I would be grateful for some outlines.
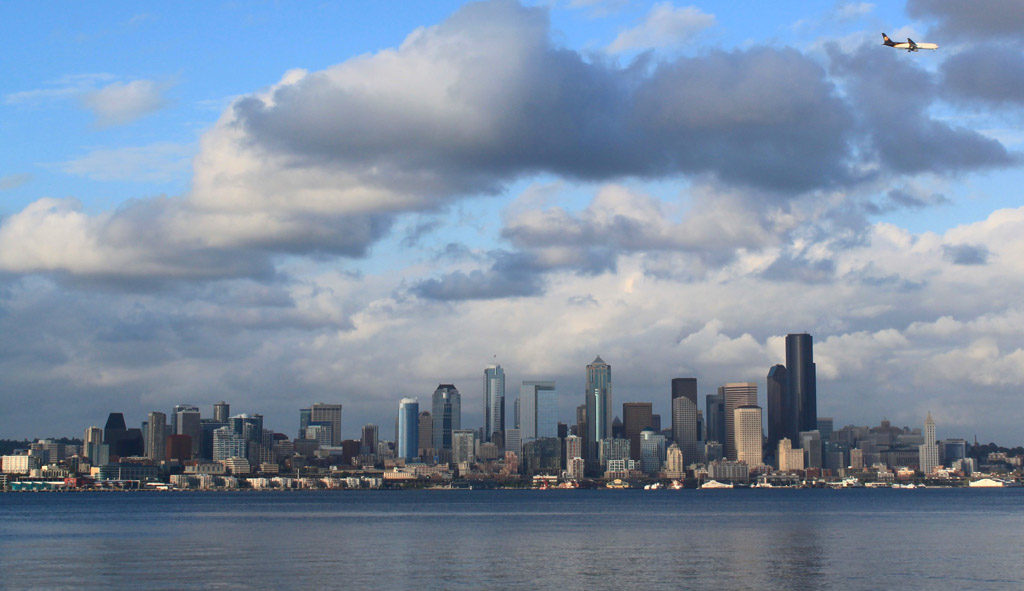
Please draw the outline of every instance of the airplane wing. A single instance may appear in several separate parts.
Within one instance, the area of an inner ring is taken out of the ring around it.
[[[909,47],[908,50],[911,51],[916,51],[918,48],[917,44],[911,39],[908,36],[907,41],[907,43]]]

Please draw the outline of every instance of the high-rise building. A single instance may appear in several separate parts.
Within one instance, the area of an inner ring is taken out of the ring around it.
[[[557,401],[554,381],[523,381],[520,390],[519,400],[520,418],[519,428],[523,443],[541,438],[557,437]]]
[[[767,448],[770,452],[774,452],[778,446],[778,442],[783,438],[789,438],[791,443],[798,430],[794,421],[795,415],[794,409],[790,408],[787,392],[788,384],[786,367],[780,364],[774,366],[769,370],[766,381],[767,421],[767,429],[768,433]]]
[[[452,432],[461,429],[461,396],[453,384],[440,384],[432,395],[432,416],[433,424],[432,433],[434,450],[452,450]]]
[[[813,349],[812,338],[811,334],[802,333],[798,334],[788,334],[785,339],[786,353],[787,387],[787,399],[793,406],[799,432],[817,430],[816,378],[816,368],[813,358]]]
[[[223,427],[216,429],[213,433],[213,460],[218,461],[222,461],[234,457],[245,458],[247,455],[248,441],[242,434],[237,432],[230,427]]]
[[[141,430],[136,428],[128,429],[122,413],[110,413],[104,428],[104,443],[109,446],[109,452],[110,456],[127,457],[134,457],[143,456],[145,452],[145,441]]]
[[[226,401],[221,401],[213,405],[213,418],[215,422],[226,423],[230,416],[230,406]]]
[[[518,458],[522,453],[522,445],[521,432],[519,428],[505,429],[505,442],[504,450],[507,452],[514,452]]]
[[[736,461],[745,462],[751,469],[762,465],[763,456],[762,445],[762,409],[756,405],[744,405],[736,408],[734,418],[736,455]]]
[[[306,438],[306,428],[310,425],[312,410],[309,408],[299,409],[299,429],[297,438],[302,439]]]
[[[752,382],[744,382],[740,383],[728,383],[723,386],[719,387],[719,395],[724,401],[725,423],[725,449],[726,459],[737,461],[737,450],[735,436],[735,410],[742,406],[757,406],[757,384]]]
[[[88,458],[95,465],[96,465],[91,454],[95,447],[103,443],[103,429],[97,426],[93,426],[86,429],[83,442],[83,455]]]
[[[593,362],[587,366],[586,394],[585,398],[586,412],[586,432],[587,460],[596,461],[599,441],[611,437],[613,416],[612,407],[612,386],[611,367],[598,355]]]
[[[642,470],[648,474],[655,474],[660,471],[666,458],[666,440],[665,436],[652,430],[647,429],[641,432],[641,460]]]
[[[419,434],[418,449],[418,453],[430,453],[425,451],[433,448],[432,428],[433,424],[430,411],[420,411],[418,419],[418,428]]]
[[[937,443],[935,428],[935,424],[929,411],[924,424],[924,443],[919,446],[919,466],[923,474],[928,475],[939,465],[939,447]]]
[[[176,405],[173,412],[174,418],[174,434],[179,435],[187,435],[191,438],[192,448],[192,457],[198,457],[200,454],[202,432],[201,423],[201,417],[199,408],[193,405]]]
[[[568,435],[565,439],[566,454],[567,462],[574,458],[582,458],[583,451],[582,444],[582,438],[574,435]]]
[[[805,466],[808,468],[823,468],[823,447],[820,432],[815,429],[810,431],[800,431],[801,448],[805,451]]]
[[[328,423],[332,426],[331,445],[336,447],[341,445],[342,438],[341,434],[342,404],[334,404],[316,403],[311,406],[310,411],[310,422],[317,422]]]
[[[641,434],[646,429],[654,430],[652,419],[653,412],[652,403],[648,402],[625,402],[623,406],[623,436],[630,441],[630,459],[641,461]]]
[[[779,442],[777,446],[776,457],[779,471],[786,472],[798,471],[804,469],[804,462],[805,450],[801,449],[793,449],[791,439],[783,437]]]
[[[680,479],[685,476],[685,468],[687,464],[684,461],[684,455],[682,450],[677,443],[672,443],[667,449],[666,454],[665,471],[665,478]]]
[[[475,450],[476,432],[471,429],[455,429],[452,434],[452,462],[456,464],[465,463],[470,463],[475,461]]]
[[[491,442],[494,433],[504,431],[505,427],[505,374],[503,369],[499,364],[484,369],[484,388],[483,392],[484,410],[484,422],[483,437],[485,442]]]
[[[726,437],[725,405],[724,396],[720,393],[716,394],[710,394],[706,396],[706,442],[716,442],[724,446]]]
[[[418,457],[420,440],[419,429],[419,406],[416,398],[402,398],[399,403],[398,420],[398,431],[396,435],[396,453],[397,457],[403,458],[407,461],[413,461]]]
[[[361,448],[360,453],[366,455],[373,455],[378,453],[378,434],[379,430],[377,425],[373,424],[367,424],[362,427],[361,438]],[[417,420],[418,424],[418,402],[416,406]],[[414,456],[416,450],[413,448]],[[401,414],[398,419],[401,420]]]
[[[155,462],[163,461],[166,457],[166,440],[168,433],[168,428],[165,413],[153,411],[149,413],[145,433],[145,450],[146,456]]]
[[[697,386],[697,378],[674,378],[671,382],[671,409],[672,433],[673,439],[683,453],[684,466],[699,461],[697,442],[700,438],[700,431],[698,423]]]

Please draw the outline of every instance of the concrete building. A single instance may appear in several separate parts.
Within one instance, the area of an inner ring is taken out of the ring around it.
[[[432,431],[433,423],[430,411],[424,410],[419,413],[418,422],[418,431],[419,435],[418,448],[418,453],[422,455],[435,455],[431,452],[427,450],[433,450],[433,442]]]
[[[737,460],[737,452],[735,436],[735,410],[742,406],[757,406],[757,384],[752,382],[743,382],[741,383],[727,383],[719,388],[719,395],[724,400],[725,420],[725,453],[727,458],[731,460]]]
[[[325,423],[330,424],[332,430],[331,437],[331,446],[340,446],[342,439],[341,429],[342,415],[342,404],[326,404],[321,402],[314,404],[310,407],[310,423]]]
[[[475,447],[476,439],[476,432],[470,429],[464,430],[459,429],[453,432],[452,455],[452,462],[456,464],[469,463],[475,462],[476,458]]]
[[[166,440],[169,432],[165,413],[153,411],[148,414],[146,427],[144,435],[145,439],[145,453],[147,457],[155,462],[159,462],[166,459]]]
[[[666,459],[664,473],[665,478],[680,479],[685,477],[685,470],[687,465],[684,461],[684,454],[678,443],[672,443],[668,448],[666,452]]]
[[[939,448],[936,437],[935,428],[935,424],[929,411],[924,424],[924,443],[919,446],[919,457],[920,469],[923,474],[927,475],[940,466],[939,459]]]
[[[785,472],[802,471],[805,467],[804,459],[805,453],[803,449],[794,449],[790,440],[784,437],[778,442],[776,456],[779,471]]]
[[[201,417],[198,407],[191,405],[175,405],[173,413],[174,418],[173,425],[173,430],[175,435],[186,435],[190,437],[192,448],[192,457],[199,457],[201,450],[201,440],[202,436]]]
[[[735,409],[734,422],[735,431],[736,461],[744,462],[752,469],[763,464],[762,432],[762,409],[756,405],[744,405]]]

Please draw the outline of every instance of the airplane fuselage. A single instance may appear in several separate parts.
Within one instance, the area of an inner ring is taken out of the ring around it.
[[[902,49],[911,52],[921,50],[934,50],[938,48],[938,44],[925,42],[921,43],[918,43],[908,38],[906,42],[894,42],[884,33],[882,33],[883,41],[883,45],[897,49]]]

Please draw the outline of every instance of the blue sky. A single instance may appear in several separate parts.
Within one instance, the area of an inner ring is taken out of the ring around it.
[[[265,411],[271,426],[291,433],[294,410],[316,399],[346,403],[346,426],[389,421],[399,397],[428,395],[438,381],[453,381],[464,391],[467,425],[477,425],[481,367],[497,354],[512,379],[558,379],[565,421],[571,417],[585,366],[598,352],[616,368],[616,402],[650,400],[667,413],[660,385],[683,371],[700,379],[702,396],[726,380],[762,381],[786,332],[812,331],[819,344],[821,410],[841,423],[873,423],[884,416],[916,425],[930,408],[949,437],[984,432],[1009,440],[1021,415],[994,412],[1024,388],[1020,241],[1024,84],[1024,9],[997,2],[973,15],[951,1],[863,2],[693,3],[567,0],[541,3],[180,3],[164,6],[7,3],[0,7],[0,135],[0,437],[76,433],[114,409],[137,415],[181,402],[233,401],[239,411]],[[937,52],[902,53],[880,46],[880,32],[941,44]],[[934,387],[927,379],[959,362],[979,368]],[[55,409],[42,421],[35,408]],[[965,407],[965,390],[979,400]]]

